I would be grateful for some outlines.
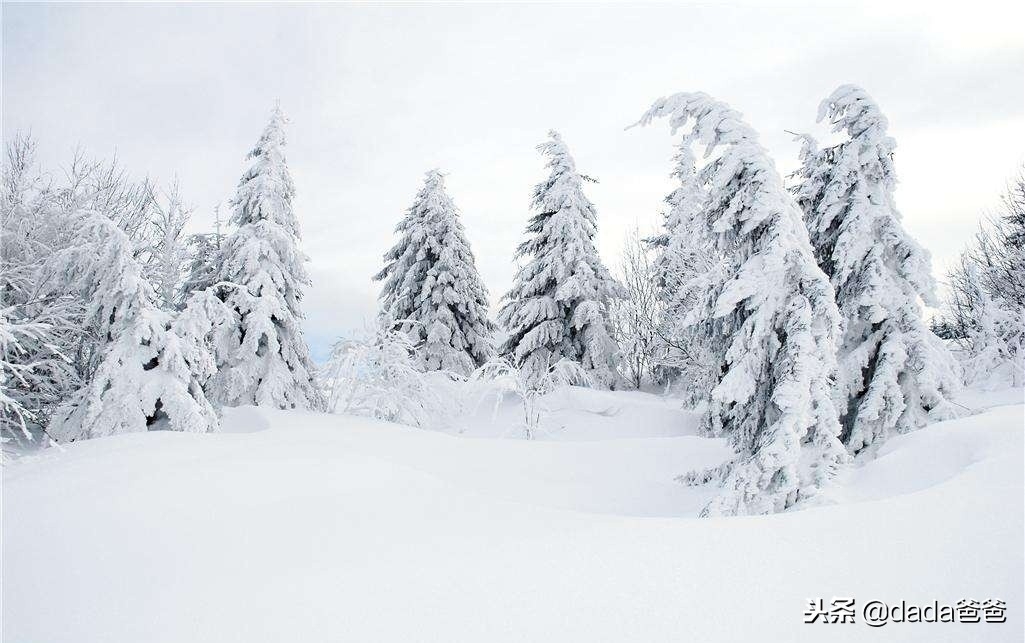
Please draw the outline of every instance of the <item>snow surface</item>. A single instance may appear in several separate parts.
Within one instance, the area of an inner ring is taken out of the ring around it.
[[[672,478],[691,467],[713,465],[729,456],[724,441],[695,436],[696,416],[654,395],[570,389],[548,399],[547,440],[492,439],[517,436],[515,404],[469,408],[451,435],[360,418],[248,408],[228,409],[221,434],[145,433],[89,440],[20,460],[4,468],[3,640],[13,642],[444,641],[1021,641],[1023,595],[1023,411],[1020,402],[892,438],[874,458],[852,467],[828,494],[834,505],[764,517],[694,519],[712,491],[676,485]],[[1008,601],[1007,624],[890,624],[876,630],[865,625],[803,625],[802,615],[809,597],[925,603],[994,598]]]

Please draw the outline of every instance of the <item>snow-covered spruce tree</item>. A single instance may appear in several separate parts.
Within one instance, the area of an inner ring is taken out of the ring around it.
[[[280,408],[323,409],[324,399],[314,380],[314,369],[300,324],[302,289],[310,284],[304,265],[308,258],[299,249],[299,224],[291,206],[295,189],[284,156],[286,119],[276,107],[270,121],[248,158],[253,162],[241,179],[232,203],[233,209],[230,222],[237,227],[223,243],[217,280],[245,287],[221,290],[222,299],[237,314],[237,327],[231,335],[231,344],[218,350],[218,370],[207,388],[211,398],[226,406],[253,404]]]
[[[555,363],[564,358],[578,362],[596,385],[606,387],[612,386],[618,350],[611,335],[610,300],[623,296],[622,289],[602,263],[595,245],[597,230],[597,210],[583,193],[583,183],[591,179],[579,173],[567,147],[557,132],[551,130],[549,140],[537,147],[548,159],[549,177],[534,187],[531,206],[536,212],[525,230],[530,237],[519,246],[515,256],[528,260],[517,272],[513,286],[506,296],[498,318],[509,334],[500,352],[526,371],[528,379],[543,377]]]
[[[940,340],[931,333],[923,319],[919,298],[932,305],[934,301],[928,254],[904,231],[893,197],[896,180],[893,163],[894,140],[887,135],[887,121],[872,98],[859,87],[844,84],[820,105],[819,120],[828,117],[836,131],[846,131],[848,139],[828,149],[814,150],[812,139],[805,137],[802,153],[801,181],[793,190],[804,215],[818,264],[831,280],[843,321],[843,334],[838,353],[839,369],[837,403],[843,428],[842,440],[853,455],[884,440],[890,433],[907,431],[957,414],[949,400],[958,387],[957,365]]]
[[[848,457],[838,439],[840,427],[830,395],[831,377],[835,370],[835,341],[839,332],[839,316],[828,280],[816,264],[798,209],[753,129],[731,107],[702,93],[681,93],[657,100],[637,124],[644,125],[666,116],[674,133],[689,122],[694,122],[683,141],[705,144],[709,160],[699,174],[708,199],[701,213],[713,252],[724,258],[718,281],[708,287],[699,308],[725,346],[723,363],[703,420],[709,433],[728,436],[737,453],[734,459],[713,471],[688,474],[683,480],[692,484],[721,479],[722,491],[704,510],[702,514],[759,514],[780,511],[816,495]]]
[[[197,351],[187,347],[173,328],[171,315],[159,308],[157,295],[144,277],[142,266],[133,255],[133,245],[127,235],[104,215],[88,211],[76,213],[79,243],[55,253],[48,263],[48,273],[52,275],[47,296],[68,292],[78,295],[86,304],[85,322],[100,341],[99,364],[91,381],[62,405],[50,421],[48,433],[54,439],[63,441],[158,429],[193,432],[211,431],[217,427],[217,417],[194,372],[204,370],[203,361],[212,359],[201,342]]]
[[[456,207],[445,190],[443,174],[438,169],[427,172],[424,185],[417,194],[414,202],[396,228],[400,240],[384,256],[386,265],[373,279],[385,282],[380,296],[382,306],[381,318],[394,320],[398,328],[409,334],[422,367],[426,371],[446,370],[465,376],[492,357],[494,350],[492,342],[494,327],[488,316],[488,293],[477,271],[474,258]]]
[[[680,183],[665,199],[667,209],[663,217],[663,233],[649,240],[656,250],[654,265],[659,276],[659,285],[662,290],[662,298],[671,310],[675,299],[680,297],[681,277],[686,278],[691,269],[692,262],[689,255],[706,244],[703,223],[700,218],[704,195],[697,172],[696,161],[689,144],[685,142],[679,148],[674,158],[675,164],[671,176]]]

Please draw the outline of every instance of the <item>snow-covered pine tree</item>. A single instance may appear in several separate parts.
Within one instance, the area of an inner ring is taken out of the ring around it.
[[[833,285],[844,328],[838,354],[839,369],[837,403],[843,430],[841,439],[853,455],[886,439],[889,434],[919,428],[931,420],[945,419],[957,414],[949,401],[958,388],[957,365],[940,340],[931,333],[923,319],[919,298],[930,304],[935,303],[928,254],[904,230],[893,197],[896,180],[893,162],[894,140],[887,135],[887,120],[871,97],[859,87],[844,84],[821,103],[818,120],[828,117],[835,131],[845,131],[848,137],[843,143],[817,151],[811,138],[804,137],[800,183],[792,189],[803,211],[817,261]]]
[[[99,365],[91,381],[62,405],[50,421],[48,433],[52,438],[63,441],[158,429],[192,432],[206,432],[216,429],[218,423],[216,413],[205,396],[194,370],[211,359],[205,349],[188,350],[173,327],[171,315],[158,307],[158,297],[144,276],[142,267],[133,254],[133,245],[127,234],[104,215],[86,211],[74,214],[78,224],[78,243],[54,254],[48,264],[48,272],[52,277],[44,296],[55,296],[65,292],[75,293],[86,302],[86,321],[91,332],[100,338]]]
[[[728,436],[737,452],[735,458],[715,471],[684,475],[685,482],[698,483],[721,478],[723,489],[704,510],[704,515],[778,512],[816,495],[847,457],[838,437],[840,428],[830,394],[830,379],[835,370],[835,343],[839,330],[839,317],[828,280],[815,262],[801,216],[755,131],[729,106],[702,93],[681,93],[657,100],[637,124],[646,125],[656,118],[668,117],[673,132],[693,121],[683,142],[704,144],[710,160],[700,171],[700,181],[708,196],[702,215],[713,252],[724,258],[717,282],[710,285],[696,311],[707,317],[724,345],[724,359],[704,417],[704,425],[711,434]]]
[[[526,228],[529,238],[518,247],[515,257],[528,260],[517,272],[513,286],[506,296],[498,318],[509,334],[500,352],[526,371],[529,380],[545,376],[551,366],[564,358],[578,362],[596,385],[607,387],[614,383],[614,371],[618,350],[611,335],[610,300],[623,296],[622,288],[612,277],[600,259],[595,243],[597,231],[597,214],[594,206],[583,193],[583,182],[593,179],[579,173],[567,147],[557,132],[549,131],[550,139],[537,147],[548,159],[549,176],[534,188],[531,206],[536,212]]]
[[[275,107],[269,123],[248,158],[253,162],[241,179],[232,203],[233,209],[230,221],[237,228],[223,243],[217,280],[245,287],[222,289],[223,300],[237,313],[237,326],[230,345],[218,352],[218,370],[208,387],[211,398],[226,406],[253,404],[280,408],[323,409],[324,399],[314,380],[314,368],[300,323],[302,290],[310,284],[304,265],[308,259],[299,248],[299,224],[291,206],[295,191],[284,154],[286,120],[280,109]]]
[[[417,194],[414,202],[396,228],[400,240],[384,256],[386,265],[373,279],[385,282],[380,297],[382,306],[381,318],[395,320],[396,326],[410,336],[422,368],[427,371],[446,370],[466,376],[493,356],[492,336],[495,328],[488,316],[488,293],[477,271],[474,258],[456,207],[445,190],[444,176],[438,169],[427,172],[424,185]]]
[[[658,274],[663,297],[668,310],[672,310],[682,284],[681,278],[685,278],[692,270],[691,253],[705,245],[703,221],[694,226],[695,219],[699,219],[704,195],[697,173],[695,158],[689,144],[683,143],[675,155],[675,166],[670,176],[680,183],[665,199],[667,209],[663,217],[663,234],[650,239],[656,250],[655,269]]]

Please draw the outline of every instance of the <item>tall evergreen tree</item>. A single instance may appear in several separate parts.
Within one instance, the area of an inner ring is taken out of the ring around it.
[[[302,289],[310,284],[304,264],[308,259],[299,248],[300,230],[292,205],[295,190],[284,156],[286,120],[279,108],[275,108],[269,123],[248,158],[253,162],[241,179],[232,203],[233,211],[229,222],[237,227],[223,244],[217,281],[234,283],[244,288],[224,288],[219,295],[237,314],[237,325],[218,351],[218,371],[210,383],[212,398],[227,406],[253,404],[284,408],[322,409],[324,398],[314,382],[314,369],[300,323],[303,316],[301,309]]]
[[[374,278],[384,282],[380,297],[382,304],[382,319],[407,333],[413,342],[417,359],[425,370],[447,370],[466,375],[490,359],[494,352],[492,341],[494,326],[488,316],[488,293],[478,273],[458,210],[445,190],[444,176],[438,169],[426,173],[424,185],[396,229],[400,240],[384,256],[386,265]]]
[[[506,296],[498,318],[510,334],[500,351],[527,373],[528,380],[544,376],[552,365],[565,358],[579,363],[595,383],[606,387],[614,383],[614,370],[617,348],[611,334],[609,305],[612,299],[622,296],[622,289],[602,263],[596,248],[597,210],[583,193],[583,183],[592,179],[578,172],[568,149],[557,132],[551,130],[549,140],[537,147],[548,159],[549,177],[534,188],[531,206],[536,212],[525,230],[530,237],[519,246],[515,256],[528,260],[517,272],[513,286]]]
[[[830,394],[830,379],[835,370],[834,343],[839,331],[839,317],[828,280],[815,263],[801,216],[755,131],[731,107],[702,93],[681,93],[657,100],[637,124],[646,125],[656,118],[668,117],[673,132],[693,122],[683,142],[704,144],[710,159],[700,172],[700,181],[708,196],[701,214],[712,253],[724,258],[715,282],[709,284],[695,310],[706,317],[723,344],[717,378],[703,421],[711,434],[728,436],[736,451],[735,459],[714,471],[685,475],[686,482],[697,483],[720,479],[724,489],[704,510],[704,514],[755,514],[779,511],[816,495],[847,456],[838,438],[840,428]]]
[[[919,299],[935,305],[928,255],[904,230],[893,197],[896,180],[893,162],[894,140],[887,135],[887,120],[871,97],[859,87],[844,84],[821,103],[818,120],[829,117],[835,131],[845,131],[848,138],[840,144],[818,151],[810,138],[805,137],[802,168],[797,172],[802,181],[793,190],[804,213],[817,261],[833,285],[844,328],[838,354],[839,368],[837,403],[843,428],[842,439],[851,453],[857,453],[881,441],[894,431],[902,432],[923,426],[927,421],[952,417],[956,411],[949,401],[958,388],[957,366],[942,343],[931,333],[923,319]]]
[[[667,209],[663,216],[663,233],[649,240],[656,250],[655,267],[659,275],[662,296],[667,306],[667,312],[673,313],[678,304],[679,290],[693,270],[695,254],[704,255],[704,227],[699,218],[704,196],[697,171],[696,160],[687,142],[680,146],[675,157],[675,164],[671,175],[679,184],[665,199]]]

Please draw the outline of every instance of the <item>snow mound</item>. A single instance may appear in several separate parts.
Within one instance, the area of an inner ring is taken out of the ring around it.
[[[1004,406],[989,411],[981,418],[937,423],[923,430],[897,436],[887,441],[879,451],[876,457],[849,471],[840,480],[834,499],[841,501],[876,500],[921,491],[971,473],[974,467],[993,467],[995,462],[1000,462],[1011,472],[1017,464],[1020,472],[1022,461],[1022,426],[1023,414],[1021,406]],[[1010,427],[1018,429],[1013,435],[1007,436]]]
[[[630,414],[595,415],[611,399],[624,406],[648,406],[654,425],[663,412],[654,396],[570,394],[583,408],[563,411],[579,438],[590,416],[619,418],[619,436],[601,424],[596,432],[619,439],[507,440],[470,439],[364,419],[308,413],[239,409],[226,413],[224,434],[148,433],[91,440],[16,462],[4,470],[3,615],[5,641],[18,642],[433,641],[823,641],[1020,641],[1022,626],[1022,406],[1004,407],[892,439],[876,458],[848,472],[831,494],[836,504],[764,518],[692,519],[710,491],[679,486],[671,478],[690,467],[717,463],[729,455],[722,441],[670,433],[666,426],[640,427]],[[997,598],[1008,602],[1007,624],[978,624],[802,625],[808,597],[919,602]]]

